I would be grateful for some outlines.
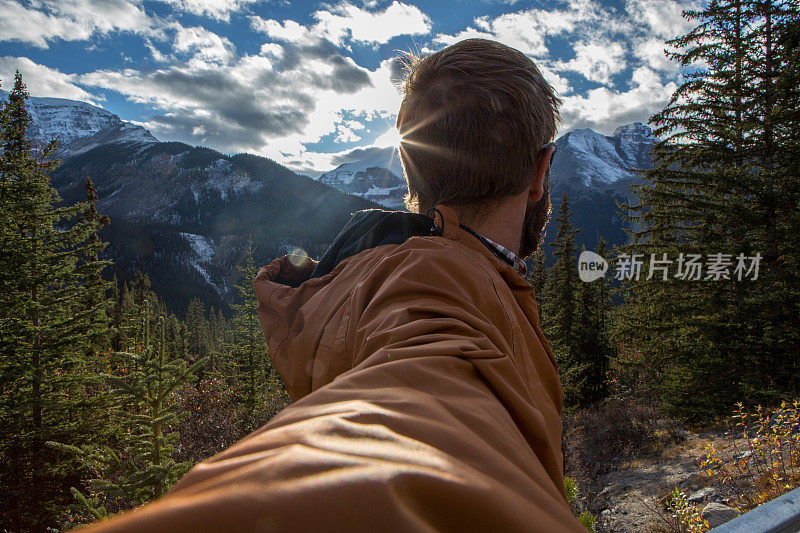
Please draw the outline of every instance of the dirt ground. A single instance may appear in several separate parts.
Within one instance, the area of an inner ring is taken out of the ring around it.
[[[707,444],[714,444],[723,456],[735,453],[724,431],[696,434],[681,430],[680,442],[663,451],[660,457],[649,459],[639,459],[620,465],[616,470],[601,476],[598,493],[583,494],[584,500],[597,519],[596,532],[607,532],[670,531],[665,519],[667,515],[661,500],[677,486],[688,497],[695,495],[701,508],[707,502],[727,503],[724,489],[716,484],[713,479],[701,473],[700,461],[705,454]],[[736,439],[740,450],[747,449],[745,441]],[[701,492],[706,487],[712,489]]]

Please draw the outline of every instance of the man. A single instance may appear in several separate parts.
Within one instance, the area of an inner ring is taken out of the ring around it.
[[[532,288],[526,280],[524,258],[536,249],[550,209],[547,177],[553,152],[559,101],[534,65],[523,53],[492,41],[471,38],[412,63],[396,125],[402,135],[401,157],[409,187],[407,202],[413,213],[370,210],[356,213],[320,261],[287,255],[262,268],[254,282],[259,300],[259,316],[270,347],[270,355],[294,402],[265,426],[227,450],[193,468],[166,497],[97,528],[112,531],[583,531],[564,499],[561,436],[562,391],[554,358],[541,330]]]

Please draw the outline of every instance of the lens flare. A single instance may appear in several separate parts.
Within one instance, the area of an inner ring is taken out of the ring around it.
[[[421,128],[425,127],[438,120],[443,117],[443,112],[439,111],[429,115],[424,119],[414,124],[401,126],[399,150],[406,153],[408,149],[412,147],[431,152],[457,160],[464,160],[463,155],[443,146],[437,146],[417,141],[412,138],[414,132]]]
[[[288,254],[288,258],[291,263],[296,267],[301,267],[305,265],[310,259],[306,251],[301,248],[296,247]]]

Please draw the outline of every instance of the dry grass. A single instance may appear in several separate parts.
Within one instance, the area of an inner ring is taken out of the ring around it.
[[[727,491],[733,507],[745,512],[778,497],[800,485],[800,399],[790,403],[782,402],[781,406],[770,413],[758,406],[752,414],[739,403],[733,418],[734,425],[728,433],[728,453],[723,453],[712,445],[707,448],[705,456],[701,464],[708,476],[716,478]],[[735,437],[740,433],[744,441],[744,446]]]
[[[743,513],[774,499],[800,486],[800,399],[790,403],[784,402],[772,412],[758,407],[751,413],[739,403],[730,423],[725,442],[707,444],[700,455],[702,472],[726,497],[724,501]],[[671,492],[661,494],[658,500],[661,504],[660,508],[652,509],[660,519],[655,531],[666,533],[696,533],[708,531],[711,526],[700,516],[700,506],[689,503],[684,493],[675,487]]]

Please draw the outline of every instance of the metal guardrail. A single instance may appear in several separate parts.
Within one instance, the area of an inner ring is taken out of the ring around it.
[[[712,533],[795,533],[800,532],[800,487],[764,504],[742,515],[711,530]]]

